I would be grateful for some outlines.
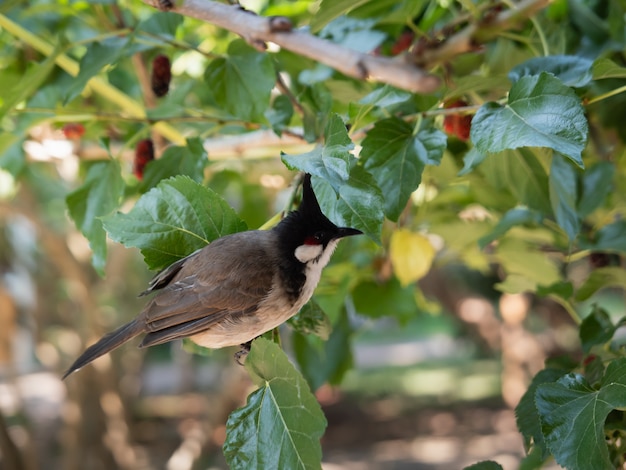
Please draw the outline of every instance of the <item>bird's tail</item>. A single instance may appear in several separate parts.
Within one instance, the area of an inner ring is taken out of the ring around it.
[[[138,335],[144,331],[143,325],[138,320],[133,320],[114,331],[103,336],[98,342],[86,349],[83,353],[70,367],[63,376],[64,379],[74,372],[88,364],[99,357],[109,352]]]

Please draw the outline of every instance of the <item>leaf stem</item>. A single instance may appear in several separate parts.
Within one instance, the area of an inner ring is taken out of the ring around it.
[[[626,92],[626,85],[623,86],[615,89],[603,94],[597,96],[589,100],[584,103],[586,105],[590,105],[603,100],[624,92]]]
[[[581,325],[582,321],[579,315],[570,302],[554,294],[549,294],[548,297],[556,302],[562,306],[567,312],[577,325]]]

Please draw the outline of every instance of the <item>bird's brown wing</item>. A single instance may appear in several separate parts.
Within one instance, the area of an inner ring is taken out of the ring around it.
[[[223,238],[186,258],[177,271],[146,306],[140,316],[148,332],[141,346],[158,344],[179,338],[190,336],[204,331],[212,325],[227,318],[235,318],[253,313],[262,299],[270,292],[274,275],[274,263],[267,256],[266,241],[257,237],[254,232],[246,232],[234,235],[235,240],[230,240],[231,246],[237,246],[237,253],[223,249]]]

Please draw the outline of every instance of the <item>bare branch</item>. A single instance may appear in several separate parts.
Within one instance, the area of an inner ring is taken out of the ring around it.
[[[271,18],[262,17],[242,9],[236,5],[227,5],[208,0],[179,0],[170,11],[211,23],[240,35],[251,44],[256,46],[260,43],[273,42],[281,47],[329,66],[348,76],[363,80],[367,79],[378,82],[385,83],[413,92],[422,93],[430,93],[436,90],[440,84],[439,78],[399,58],[377,57],[355,51],[314,36],[307,32],[298,30],[286,31],[277,31]],[[142,0],[147,4],[158,8],[158,0]]]
[[[448,61],[461,54],[475,50],[477,46],[486,42],[504,31],[510,30],[549,4],[553,0],[522,0],[511,9],[501,12],[487,22],[471,23],[437,47],[426,48],[418,54],[415,58],[419,65],[429,68]]]

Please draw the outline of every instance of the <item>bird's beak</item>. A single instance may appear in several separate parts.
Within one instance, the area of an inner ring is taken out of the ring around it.
[[[348,227],[338,228],[338,236],[335,238],[342,238],[355,235],[359,235],[363,233],[363,232],[357,229],[349,228]]]

